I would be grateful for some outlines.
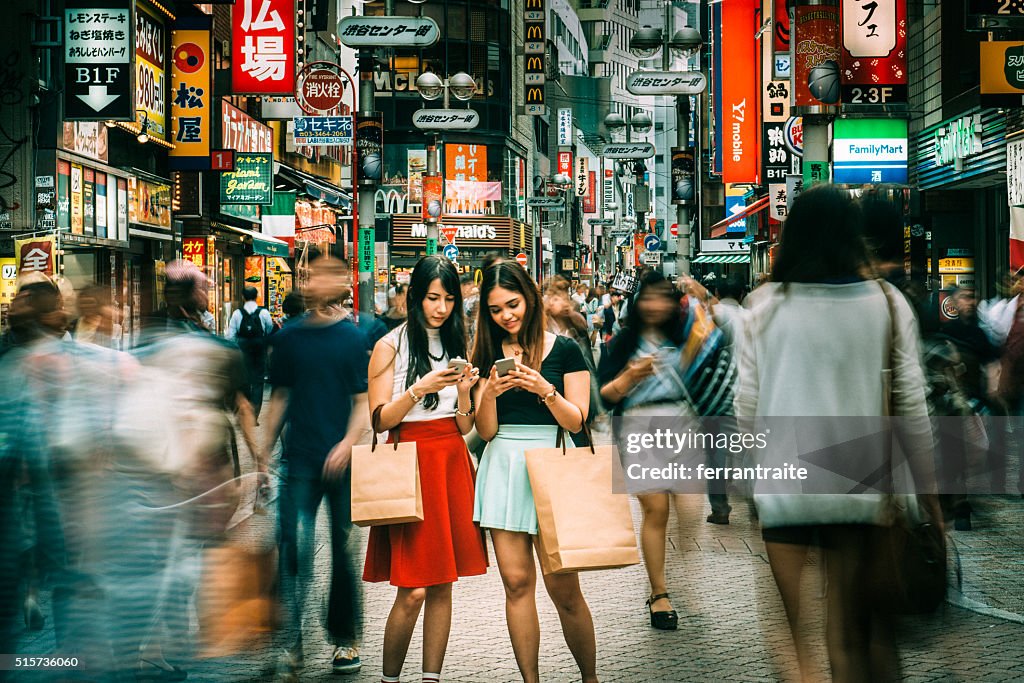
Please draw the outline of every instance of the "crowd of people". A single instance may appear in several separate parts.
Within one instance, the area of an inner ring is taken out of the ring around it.
[[[1024,405],[1024,309],[1020,295],[979,308],[970,289],[953,292],[957,321],[932,328],[927,298],[914,290],[878,235],[900,222],[883,204],[826,186],[805,191],[793,204],[770,281],[751,291],[737,275],[701,283],[644,272],[634,293],[575,285],[557,276],[539,285],[515,261],[491,259],[478,286],[440,255],[420,259],[406,285],[394,285],[375,314],[352,315],[347,263],[327,255],[310,261],[306,286],[288,296],[280,330],[248,287],[223,339],[209,332],[207,277],[186,261],[167,264],[164,308],[150,320],[132,354],[117,350],[118,327],[102,286],[79,292],[77,323],[69,323],[70,294],[44,276],[23,280],[12,307],[0,359],[5,391],[0,406],[0,651],[13,652],[22,620],[33,629],[52,619],[58,653],[79,656],[89,667],[67,674],[67,680],[182,680],[206,633],[193,633],[189,614],[210,574],[202,559],[229,543],[243,490],[256,489],[254,510],[276,512],[278,559],[262,621],[253,615],[237,629],[271,626],[280,675],[296,681],[305,664],[304,632],[321,617],[306,606],[313,603],[318,511],[327,500],[330,566],[324,623],[336,674],[360,671],[363,615],[360,582],[388,582],[397,589],[384,631],[381,683],[399,681],[422,612],[422,681],[440,682],[452,624],[453,584],[489,571],[488,539],[504,589],[506,626],[523,681],[540,681],[535,545],[539,522],[524,452],[554,446],[563,432],[583,446],[598,416],[610,415],[614,443],[618,421],[633,416],[724,420],[734,429],[763,416],[956,416],[953,431],[919,430],[907,443],[920,518],[940,530],[948,519],[959,531],[973,528],[967,490],[943,484],[968,478],[977,448],[987,449],[993,493],[1006,489],[1006,440],[1020,437],[1014,420],[991,421],[981,447],[975,418],[1020,416]],[[800,630],[801,586],[812,547],[825,554],[828,586],[826,638],[833,681],[898,680],[900,673],[891,616],[877,598],[872,579],[884,497],[766,495],[717,480],[707,488],[710,524],[730,524],[730,495],[751,498],[804,678],[813,680],[808,641]],[[350,464],[353,450],[372,432],[417,445],[423,521],[372,527],[364,558],[353,554]],[[648,616],[654,630],[679,628],[665,569],[671,492],[653,489],[638,496],[643,518],[638,542],[649,582]],[[597,682],[600,660],[591,613],[575,572],[541,575],[584,683]],[[709,447],[706,462],[716,468],[737,455]],[[239,438],[254,457],[252,471],[240,464]]]

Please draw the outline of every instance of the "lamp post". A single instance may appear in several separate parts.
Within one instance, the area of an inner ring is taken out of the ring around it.
[[[632,142],[632,133],[639,135],[645,135],[651,131],[653,124],[651,117],[644,112],[636,112],[628,120],[616,113],[608,114],[604,120],[604,125],[613,136],[619,130],[625,129],[627,142]],[[634,188],[634,219],[636,224],[634,230],[640,230],[645,223],[645,214],[650,210],[649,189],[645,181],[645,176],[647,168],[645,159],[638,159],[633,162],[632,169],[636,177]]]
[[[663,72],[694,74],[689,86],[682,87],[683,93],[674,88],[667,90],[648,90],[644,94],[676,95],[677,99],[677,146],[684,149],[689,147],[689,136],[691,113],[689,97],[703,92],[706,87],[706,80],[700,72],[672,72],[674,55],[688,60],[699,52],[704,42],[699,31],[691,27],[684,27],[673,32],[672,2],[665,2],[665,29],[648,27],[635,32],[629,43],[630,52],[642,60],[655,58],[661,52]],[[677,195],[675,179],[671,184],[674,203],[677,203],[677,220],[679,235],[677,262],[681,274],[688,274],[691,249],[690,243],[691,239],[689,205],[696,199],[696,182],[699,177],[696,166],[699,155],[695,149],[690,156],[693,166],[688,171],[692,177],[689,186],[683,181],[679,193],[692,192],[692,198]],[[630,75],[631,86],[634,77],[645,75],[642,70]]]
[[[427,101],[434,101],[443,95],[443,109],[438,111],[450,111],[450,95],[461,101],[467,102],[474,96],[476,89],[475,79],[463,72],[459,72],[448,78],[442,79],[433,72],[424,72],[417,77],[416,86],[421,98]],[[425,221],[427,230],[426,255],[436,254],[439,238],[438,217],[425,212]],[[440,175],[437,157],[437,133],[434,133],[434,139],[427,149],[427,162],[425,177],[436,177]],[[470,127],[463,126],[445,126],[446,130],[465,130]]]

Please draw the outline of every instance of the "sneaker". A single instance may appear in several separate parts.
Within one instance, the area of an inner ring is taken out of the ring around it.
[[[343,647],[339,646],[334,648],[334,653],[332,659],[332,667],[333,673],[340,674],[349,674],[358,672],[361,668],[361,664],[358,647]]]
[[[709,523],[723,525],[729,525],[729,512],[713,512],[705,519]]]

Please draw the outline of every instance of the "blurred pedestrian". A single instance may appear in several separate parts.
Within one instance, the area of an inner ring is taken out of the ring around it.
[[[79,315],[71,332],[75,341],[91,343],[117,350],[121,348],[122,327],[118,324],[116,309],[112,302],[109,286],[91,284],[81,288],[76,297]]]
[[[247,286],[243,289],[243,305],[232,313],[226,334],[226,338],[237,343],[244,359],[247,377],[245,394],[258,420],[262,408],[266,373],[266,361],[270,335],[274,332],[274,324],[269,311],[257,303],[259,293],[255,287]]]
[[[543,305],[539,291],[522,266],[504,260],[485,269],[480,292],[481,304],[472,359],[484,378],[476,392],[476,427],[481,437],[489,441],[480,464],[477,481],[474,518],[483,528],[489,529],[506,595],[506,619],[519,670],[525,683],[539,682],[539,649],[540,633],[535,594],[537,578],[533,547],[538,530],[537,516],[523,452],[531,449],[555,447],[558,428],[578,433],[586,420],[589,397],[589,374],[577,344],[545,331]],[[543,575],[545,586],[558,612],[566,641],[586,683],[596,682],[596,643],[593,621],[575,573]],[[512,359],[512,370],[498,370],[498,360]]]
[[[388,291],[388,306],[386,311],[380,318],[388,330],[393,330],[405,322],[407,318],[407,290],[404,284],[398,283]]]
[[[372,527],[363,578],[367,581],[388,581],[398,589],[384,633],[382,682],[398,682],[418,616],[423,609],[423,681],[439,682],[449,636],[452,614],[452,584],[461,577],[486,573],[487,557],[481,531],[473,521],[474,473],[463,436],[472,430],[474,410],[471,392],[480,377],[476,369],[465,362],[466,340],[461,290],[457,271],[449,259],[436,255],[422,258],[413,269],[409,286],[409,319],[378,342],[370,362],[369,398],[378,431],[391,431],[391,441],[416,442],[424,519],[420,523]]]

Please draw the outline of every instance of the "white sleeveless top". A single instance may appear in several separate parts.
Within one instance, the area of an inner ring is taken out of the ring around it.
[[[392,400],[396,400],[407,391],[406,380],[410,365],[409,344],[406,324],[402,324],[391,331],[385,337],[396,350],[394,369],[394,379]],[[423,402],[416,404],[403,419],[403,422],[415,422],[454,417],[458,398],[458,390],[456,384],[441,390],[438,395],[439,403],[434,409],[428,410],[423,407]],[[439,329],[427,328],[431,370],[446,369],[449,360],[443,349]],[[438,362],[433,358],[442,358]]]

